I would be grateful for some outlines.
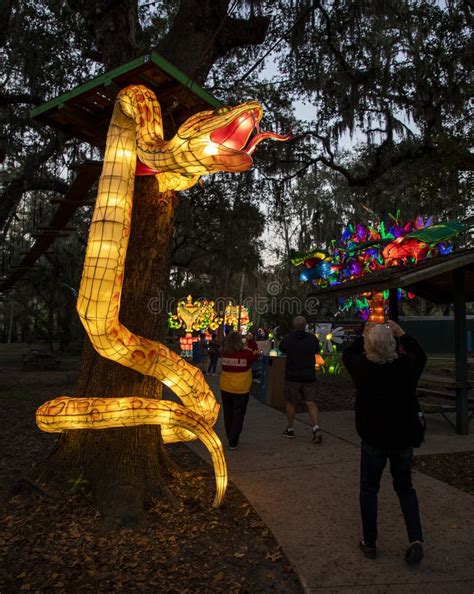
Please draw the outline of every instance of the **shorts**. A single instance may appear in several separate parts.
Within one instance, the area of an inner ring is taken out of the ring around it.
[[[290,403],[295,405],[300,402],[315,402],[317,390],[316,382],[305,382],[285,381],[284,397]]]

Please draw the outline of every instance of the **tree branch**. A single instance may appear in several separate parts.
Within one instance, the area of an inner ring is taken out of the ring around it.
[[[138,16],[138,0],[68,0],[69,7],[78,13],[83,19],[87,29],[95,41],[95,48],[86,56],[97,61],[103,62],[107,69],[117,67],[139,55],[139,45],[137,40],[140,26]]]
[[[203,83],[217,58],[224,56],[229,50],[242,46],[259,44],[264,40],[269,23],[269,17],[254,16],[248,19],[237,19],[228,15],[230,0],[210,0],[198,2],[191,0],[181,0],[178,11],[167,34],[157,46],[157,50],[177,67],[198,83]]]
[[[336,46],[333,40],[332,26],[330,17],[327,11],[323,7],[320,1],[316,1],[314,4],[321,14],[323,18],[325,23],[327,42],[329,47],[342,68],[342,72],[348,76],[352,81],[357,80],[353,72],[341,51]]]
[[[43,176],[41,177],[34,177],[30,182],[26,191],[50,191],[59,193],[65,195],[70,188],[70,184],[63,179],[55,176]]]
[[[0,93],[0,106],[2,107],[15,104],[27,104],[40,105],[44,100],[37,96],[31,95],[27,93]]]
[[[260,16],[249,19],[241,19],[231,18],[226,20],[216,40],[216,55],[223,56],[232,49],[245,45],[257,45],[263,43],[265,39],[269,24],[269,18]]]
[[[83,57],[99,63],[103,63],[104,59],[102,53],[92,48],[88,48],[81,51],[81,56],[84,56]]]
[[[8,223],[11,219],[10,214],[15,211],[24,193],[32,189],[40,189],[34,187],[36,177],[38,168],[42,165],[59,150],[63,147],[64,141],[64,134],[60,131],[50,141],[41,152],[32,153],[27,156],[22,166],[15,171],[13,177],[5,186],[0,199],[0,230],[4,233],[7,231]]]
[[[6,42],[10,21],[10,20],[14,5],[14,0],[0,0],[0,47],[4,46]]]

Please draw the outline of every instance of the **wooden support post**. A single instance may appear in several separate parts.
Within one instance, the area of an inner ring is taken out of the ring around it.
[[[458,434],[467,435],[469,431],[468,390],[468,374],[467,341],[466,310],[464,287],[465,273],[464,268],[458,268],[453,271],[454,277],[454,329],[455,351],[456,382],[458,387],[456,387],[456,431]]]
[[[389,318],[397,323],[398,323],[398,288],[389,288]]]

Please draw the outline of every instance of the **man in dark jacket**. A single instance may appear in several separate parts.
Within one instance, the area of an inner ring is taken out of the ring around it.
[[[364,537],[359,546],[368,558],[376,558],[377,522],[377,497],[383,471],[388,458],[393,479],[393,486],[398,495],[406,526],[410,545],[405,554],[407,563],[419,563],[423,557],[422,532],[417,495],[412,485],[411,470],[413,455],[413,446],[416,442],[416,428],[418,408],[416,396],[416,385],[426,363],[426,355],[413,337],[408,336],[399,325],[390,320],[385,324],[366,324],[363,335],[344,351],[342,359],[356,387],[356,429],[362,441],[361,450],[360,503]]]
[[[321,443],[322,438],[318,420],[319,412],[316,402],[316,385],[315,358],[320,350],[319,342],[315,335],[305,331],[306,321],[303,316],[296,316],[293,321],[293,332],[282,339],[278,349],[286,355],[285,390],[286,408],[288,425],[283,435],[289,438],[295,438],[293,424],[297,402],[304,401],[312,423],[313,443]]]

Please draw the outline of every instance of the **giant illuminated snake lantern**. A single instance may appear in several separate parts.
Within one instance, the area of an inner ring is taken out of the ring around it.
[[[201,175],[220,171],[243,172],[252,166],[252,154],[257,144],[266,137],[285,141],[290,137],[258,132],[263,109],[257,102],[248,102],[235,107],[198,113],[186,121],[171,140],[164,141],[160,107],[153,92],[142,86],[129,86],[118,94],[108,132],[104,161],[90,230],[77,306],[79,315],[93,345],[99,354],[141,373],[154,377],[173,390],[182,402],[134,397],[100,398],[75,398],[61,397],[45,403],[36,412],[37,427],[48,432],[60,432],[73,429],[101,429],[152,424],[160,425],[164,443],[187,441],[199,438],[210,452],[214,464],[216,483],[215,507],[221,503],[227,484],[227,470],[221,442],[213,429],[220,407],[201,372],[162,344],[134,334],[120,323],[119,318],[125,263],[130,232],[135,174],[156,174],[161,191],[186,189],[195,184]]]

